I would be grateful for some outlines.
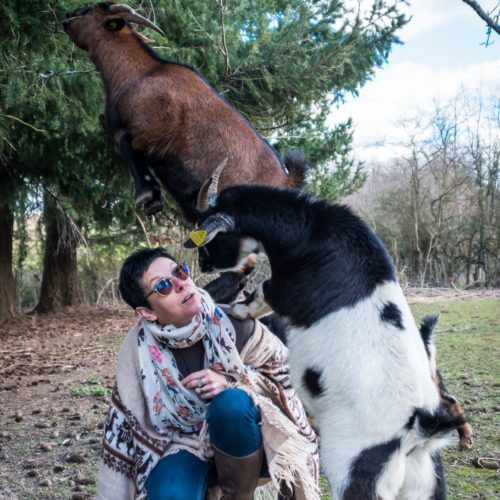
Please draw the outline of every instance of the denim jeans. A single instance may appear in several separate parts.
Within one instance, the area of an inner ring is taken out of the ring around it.
[[[220,393],[213,399],[208,407],[206,417],[210,439],[213,446],[227,454],[238,457],[243,457],[251,454],[262,446],[262,437],[260,427],[260,413],[249,396],[243,391],[239,389],[227,389]],[[187,451],[183,450],[162,459],[151,473],[146,483],[146,489],[149,500],[204,500],[208,488],[216,484],[217,480],[217,473],[214,465],[203,461]],[[265,469],[262,475],[266,475]]]

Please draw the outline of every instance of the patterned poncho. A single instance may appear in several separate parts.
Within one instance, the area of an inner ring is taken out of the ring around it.
[[[144,387],[144,363],[152,360],[141,357],[140,342],[145,341],[144,332],[150,330],[147,320],[141,319],[129,332],[119,353],[116,374],[116,381],[104,430],[102,455],[99,469],[97,500],[114,500],[137,499],[145,495],[144,486],[150,473],[162,457],[185,449],[205,461],[210,461],[213,454],[203,418],[199,427],[195,422],[195,432],[171,425],[159,426],[164,415],[156,419],[151,417],[152,403],[145,394],[151,390]],[[210,367],[229,374],[235,382],[234,386],[244,390],[250,395],[261,411],[263,443],[272,484],[277,489],[282,481],[294,485],[296,499],[319,499],[318,477],[319,473],[317,440],[314,432],[310,426],[302,405],[290,383],[287,360],[288,353],[286,347],[263,325],[256,320],[254,331],[239,356],[240,362],[232,370],[224,366],[224,360],[216,356],[206,361]],[[154,348],[147,347],[152,357],[159,361],[170,355],[165,344],[157,340]],[[217,498],[218,488],[211,491],[212,498]],[[161,403],[157,409],[163,410]]]

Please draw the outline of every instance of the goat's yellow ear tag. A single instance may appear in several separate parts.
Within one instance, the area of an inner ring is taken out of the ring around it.
[[[190,238],[193,243],[198,247],[200,247],[205,241],[207,233],[204,229],[194,230],[190,235]]]

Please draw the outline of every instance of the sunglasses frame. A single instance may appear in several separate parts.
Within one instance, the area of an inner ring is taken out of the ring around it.
[[[186,262],[182,262],[175,266],[170,277],[166,277],[162,278],[156,283],[154,287],[145,297],[146,299],[155,292],[161,297],[165,297],[171,294],[173,287],[173,283],[172,278],[176,278],[182,280],[180,281],[185,281],[191,276],[189,267]],[[162,294],[158,289],[158,285],[165,281],[169,284],[169,288],[163,287],[169,291],[165,294]],[[183,279],[182,275],[186,275]]]

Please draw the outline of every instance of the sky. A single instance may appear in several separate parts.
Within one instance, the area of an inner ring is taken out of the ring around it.
[[[486,25],[470,7],[461,0],[411,0],[411,5],[404,10],[412,19],[398,34],[403,44],[394,46],[387,63],[381,68],[376,70],[374,77],[362,87],[358,96],[348,98],[346,103],[333,110],[330,116],[330,124],[338,123],[352,116],[354,127],[354,153],[357,158],[367,161],[387,159],[397,154],[398,145],[405,136],[400,122],[432,112],[434,101],[445,102],[452,99],[465,90],[475,94],[480,88],[483,95],[493,94],[500,95],[500,36],[493,32],[490,37],[490,46],[486,47]],[[484,10],[489,11],[499,4],[500,0],[479,0]],[[372,0],[361,0],[363,4]]]

